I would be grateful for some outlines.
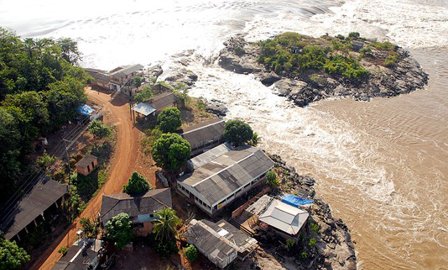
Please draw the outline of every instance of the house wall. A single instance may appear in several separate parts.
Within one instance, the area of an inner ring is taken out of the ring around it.
[[[145,222],[137,224],[133,227],[133,232],[135,236],[140,236],[144,237],[149,235],[152,232],[153,228],[153,224],[150,222]]]
[[[184,195],[189,197],[193,194],[195,204],[199,207],[205,212],[210,215],[214,215],[221,211],[224,207],[231,203],[236,199],[240,197],[253,188],[265,182],[265,177],[266,172],[260,176],[254,179],[247,184],[212,206],[204,205],[204,202],[199,198],[203,197],[193,188],[187,185],[184,185],[180,182],[178,182],[177,189]]]
[[[82,167],[76,166],[77,172],[85,176],[89,175],[91,172],[95,170],[98,165],[97,160],[96,158],[93,162],[93,166],[92,164],[89,164],[89,166],[84,168]]]
[[[218,137],[214,138],[212,142],[203,143],[194,145],[191,146],[191,156],[195,156],[200,154],[204,152],[205,149],[209,149],[213,148],[217,146],[225,141],[222,135]]]

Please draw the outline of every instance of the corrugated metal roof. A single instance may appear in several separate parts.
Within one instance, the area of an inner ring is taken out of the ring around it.
[[[146,116],[147,116],[157,110],[150,105],[146,103],[142,102],[143,103],[139,103],[133,106],[132,110],[133,110],[137,112]]]
[[[192,149],[194,149],[215,141],[218,141],[222,139],[225,125],[225,121],[221,119],[212,119],[188,128],[182,135],[183,138],[187,140],[190,144]]]
[[[135,64],[137,65],[131,65],[123,68],[111,73],[111,76],[117,78],[121,78],[138,71],[144,68],[143,67],[143,66],[139,64]]]
[[[67,185],[63,185],[53,180],[47,180],[39,182],[35,185],[28,195],[27,195],[13,207],[16,214],[6,217],[2,217],[2,228],[5,233],[5,239],[11,239],[28,225],[63,196],[67,193]]]
[[[90,154],[88,154],[85,156],[75,164],[78,167],[85,168],[89,165],[95,160],[98,158]]]
[[[98,257],[98,252],[102,245],[102,241],[95,239],[89,239],[85,240],[81,240],[76,242],[70,247],[65,255],[59,259],[59,260],[56,264],[51,270],[83,270],[94,269],[98,266],[99,262]],[[81,250],[84,249],[84,252]]]
[[[176,103],[176,96],[171,92],[164,92],[151,98],[148,102],[145,102],[155,109],[158,110],[162,109]]]
[[[310,214],[307,211],[299,209],[284,203],[279,200],[274,199],[263,213],[259,216],[259,220],[267,224],[291,235],[296,235],[300,230],[300,229],[306,221]]]
[[[230,262],[232,253],[236,253],[236,250],[232,247],[220,240],[220,236],[206,225],[200,221],[192,220],[189,227],[185,233],[186,238],[188,243],[192,244],[202,253],[206,256],[215,264],[222,268],[226,266]]]
[[[172,207],[171,191],[168,187],[163,189],[159,189],[151,190],[141,196],[133,197],[125,193],[108,195],[104,195],[102,201],[101,212],[102,222],[104,224],[115,216],[120,213],[127,213],[133,222],[138,222],[138,215],[151,214],[166,207]]]
[[[248,146],[239,149],[226,152],[198,168],[191,174],[183,175],[178,181],[185,185],[187,185],[196,190],[201,196],[204,201],[210,205],[213,205],[221,200],[234,193],[234,191],[247,184],[273,167],[274,163],[260,149]]]
[[[220,156],[230,151],[231,151],[231,147],[227,144],[225,143],[211,149],[206,152],[191,159],[190,161],[192,164],[194,169],[196,169],[206,164]]]

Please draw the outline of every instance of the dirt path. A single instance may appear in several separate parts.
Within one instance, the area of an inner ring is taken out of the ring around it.
[[[91,218],[96,216],[100,211],[103,195],[108,194],[121,193],[123,185],[127,182],[132,172],[135,170],[143,174],[154,188],[156,187],[154,171],[156,167],[151,167],[148,160],[141,154],[140,147],[140,141],[144,133],[134,127],[130,117],[129,105],[127,102],[127,97],[121,94],[112,100],[109,94],[86,89],[86,93],[91,100],[103,106],[104,114],[104,122],[108,124],[112,124],[117,126],[117,144],[114,156],[111,162],[111,168],[108,180],[95,197],[91,199],[87,207],[75,222],[75,226],[71,226],[66,232],[65,236],[61,236],[38,260],[33,266],[32,269],[50,270],[62,255],[57,252],[62,247],[68,245],[72,245],[76,237],[76,232],[81,227],[78,223],[80,217],[86,217]]]

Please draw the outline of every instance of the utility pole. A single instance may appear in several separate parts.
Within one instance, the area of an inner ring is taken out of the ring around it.
[[[65,152],[67,160],[68,168],[69,184],[71,180],[71,172],[70,163],[70,159],[68,154],[66,141],[70,142],[69,140],[63,139],[65,148]]]

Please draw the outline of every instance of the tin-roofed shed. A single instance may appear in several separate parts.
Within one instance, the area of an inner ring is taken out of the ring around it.
[[[98,165],[97,157],[90,154],[88,154],[85,156],[75,164],[76,170],[77,168],[77,172],[85,176],[89,175]]]
[[[60,184],[53,180],[45,180],[39,182],[32,188],[30,192],[19,201],[11,207],[5,210],[1,215],[1,230],[5,233],[4,237],[8,240],[15,238],[19,240],[27,234],[28,234],[31,227],[39,225],[37,224],[45,219],[46,214],[59,207],[63,197],[68,192],[67,185]]]

